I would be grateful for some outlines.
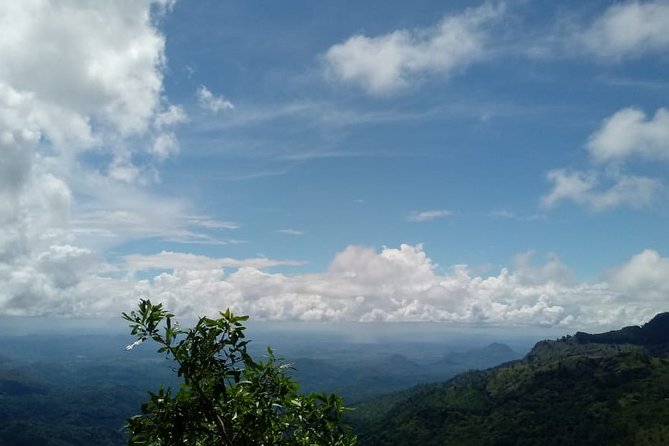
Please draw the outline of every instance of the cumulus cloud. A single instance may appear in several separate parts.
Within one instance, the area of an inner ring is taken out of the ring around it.
[[[150,168],[135,166],[134,153],[148,151],[161,160],[177,151],[178,145],[170,128],[186,119],[183,109],[167,104],[161,99],[165,40],[152,23],[152,14],[171,4],[167,1],[105,2],[98,3],[54,2],[46,0],[27,0],[23,2],[7,2],[0,5],[0,25],[4,36],[0,44],[0,141],[3,147],[2,176],[17,185],[17,181],[27,182],[39,163],[53,175],[67,181],[66,175],[79,176],[86,167],[76,159],[81,152],[95,148],[97,152],[111,153],[108,169],[111,177],[127,181],[138,181],[144,172],[152,173]],[[140,144],[132,145],[125,142],[131,138],[140,139]],[[153,144],[143,144],[141,139],[154,140]]]
[[[4,2],[0,9],[0,25],[4,31],[0,47],[0,56],[3,61],[0,71],[0,84],[5,91],[3,105],[5,113],[13,110],[15,124],[23,126],[30,124],[44,133],[61,147],[77,143],[87,145],[92,143],[93,123],[108,126],[124,135],[136,134],[144,131],[159,108],[164,60],[164,37],[151,25],[150,4],[166,5],[166,1],[106,2],[95,3],[63,2],[56,3],[45,0],[27,0],[20,2]],[[20,117],[22,107],[29,112]]]
[[[624,293],[628,296],[638,296],[646,300],[654,302],[666,302],[667,296],[669,296],[669,258],[663,257],[656,251],[648,249],[632,257],[629,261],[617,268],[610,271],[607,278],[614,288]]]
[[[429,210],[420,212],[414,211],[410,212],[408,216],[406,217],[408,221],[415,222],[423,222],[441,218],[453,215],[453,212],[449,210]]]
[[[522,326],[527,325],[589,327],[618,325],[644,321],[663,309],[669,260],[652,251],[645,251],[619,267],[612,269],[605,280],[598,283],[576,282],[567,266],[552,254],[544,262],[534,262],[531,252],[519,255],[512,266],[489,276],[478,275],[465,265],[455,265],[442,273],[420,246],[402,245],[398,248],[384,248],[379,251],[368,247],[350,246],[336,255],[325,272],[289,275],[265,271],[271,266],[292,265],[299,262],[264,259],[219,259],[174,252],[127,256],[117,270],[128,274],[115,279],[90,273],[91,253],[67,246],[53,247],[41,258],[38,268],[27,266],[10,271],[0,267],[0,275],[8,286],[0,290],[0,312],[6,314],[52,314],[101,315],[124,311],[134,306],[139,296],[162,302],[182,316],[213,314],[227,307],[260,320],[360,321],[433,321],[461,324],[504,326]],[[148,280],[136,280],[133,274],[140,271],[145,273],[156,269],[165,271]],[[60,261],[73,264],[68,275],[57,265]]]
[[[669,162],[669,110],[662,108],[658,109],[652,118],[647,117],[642,110],[630,107],[618,111],[604,122],[601,128],[590,137],[587,147],[594,160],[599,163],[618,161],[623,161],[630,157],[636,156],[648,160],[656,160]]]
[[[216,96],[205,86],[201,85],[196,92],[199,106],[204,109],[215,113],[221,110],[230,110],[234,109],[234,105],[228,100],[221,96]]]
[[[615,4],[607,9],[602,16],[596,19],[578,38],[579,42],[587,51],[605,59],[618,59],[637,56],[650,53],[661,53],[669,50],[669,35],[666,31],[669,26],[669,4],[663,0],[643,2],[635,1]]]
[[[328,74],[334,78],[359,85],[370,93],[379,94],[387,93],[407,86],[423,75],[440,73],[447,76],[470,65],[485,55],[490,25],[502,16],[504,8],[501,4],[496,6],[487,3],[477,8],[471,8],[458,15],[447,16],[435,27],[411,30],[399,30],[383,35],[372,37],[361,35],[355,35],[343,43],[337,44],[328,49],[324,56]]]
[[[664,187],[660,181],[652,178],[620,175],[610,175],[605,179],[608,184],[601,185],[602,174],[592,171],[571,171],[563,169],[548,171],[547,178],[552,184],[552,189],[550,193],[542,197],[542,205],[547,208],[553,207],[559,202],[564,200],[583,205],[595,211],[602,211],[621,206],[626,206],[634,208],[642,208],[650,206],[660,194]]]
[[[163,74],[165,67],[165,39],[154,22],[173,2],[166,0],[141,0],[126,2],[92,2],[29,0],[18,2],[0,2],[0,61],[0,245],[0,306],[4,314],[74,314],[95,313],[96,308],[109,308],[109,301],[93,296],[110,296],[128,289],[128,283],[103,277],[111,269],[96,253],[136,238],[155,237],[179,241],[217,243],[222,241],[199,230],[210,228],[193,223],[189,217],[195,214],[190,204],[175,197],[157,197],[144,186],[160,180],[156,165],[179,150],[175,127],[187,120],[184,110],[163,98]]]
[[[85,310],[86,303],[91,301],[90,297],[77,293],[78,287],[86,283],[88,279],[95,280],[95,273],[100,271],[101,262],[91,251],[68,245],[51,245],[34,258],[28,255],[17,256],[11,264],[0,262],[0,281],[3,285],[0,295],[0,306],[3,314],[15,315],[32,314],[75,314]]]
[[[327,271],[322,273],[290,276],[268,273],[252,267],[243,267],[225,277],[221,271],[176,271],[156,276],[151,292],[171,299],[175,304],[208,309],[213,312],[222,306],[229,306],[260,319],[339,320],[370,321],[438,321],[456,323],[506,325],[573,325],[586,326],[641,321],[663,308],[661,302],[649,300],[644,296],[628,295],[624,301],[620,297],[622,292],[605,283],[574,283],[569,270],[556,256],[549,256],[545,263],[534,264],[529,254],[520,255],[512,269],[503,268],[498,274],[487,277],[476,275],[465,265],[457,265],[440,274],[421,246],[402,245],[398,248],[384,248],[379,252],[368,247],[350,246],[335,256]],[[187,294],[190,289],[206,290],[205,295],[195,298]],[[651,270],[657,266],[651,263],[647,274],[660,274]]]
[[[669,111],[664,108],[658,109],[653,117],[647,117],[643,111],[632,107],[620,110],[604,121],[599,129],[592,133],[587,142],[586,148],[597,169],[583,170],[554,169],[545,175],[552,186],[552,190],[541,198],[541,203],[546,208],[550,208],[562,201],[569,201],[586,206],[595,211],[602,211],[621,206],[636,208],[647,208],[667,192],[667,187],[660,179],[628,174],[624,173],[626,161],[635,158],[647,161],[669,161]]]

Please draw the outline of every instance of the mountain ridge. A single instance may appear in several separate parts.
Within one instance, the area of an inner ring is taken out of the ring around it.
[[[397,401],[388,396],[377,417],[359,417],[365,421],[355,422],[361,446],[408,445],[572,445],[669,445],[669,359],[667,355],[669,340],[669,313],[661,313],[642,326],[634,326],[597,334],[580,332],[554,341],[541,341],[521,360],[508,362],[486,370],[465,372],[444,383],[421,386],[403,394]],[[366,411],[376,410],[372,402],[362,408]]]

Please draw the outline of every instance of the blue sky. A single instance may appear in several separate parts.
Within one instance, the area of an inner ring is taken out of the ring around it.
[[[101,4],[32,0],[0,7],[0,25],[9,31],[0,44],[0,129],[1,141],[0,314],[99,317],[129,309],[140,296],[163,301],[183,315],[202,314],[229,306],[260,320],[435,321],[456,325],[593,327],[639,322],[664,309],[669,290],[668,181],[669,144],[668,1],[458,2],[364,2],[118,1]]]

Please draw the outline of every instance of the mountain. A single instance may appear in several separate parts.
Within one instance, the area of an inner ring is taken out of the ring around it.
[[[446,354],[442,360],[436,363],[437,365],[446,364],[453,366],[465,366],[460,371],[471,369],[477,369],[490,367],[519,358],[521,356],[505,344],[494,342],[482,348],[472,349],[461,352],[454,352]]]
[[[179,381],[173,371],[173,364],[146,344],[129,352],[123,348],[133,341],[128,335],[81,335],[49,333],[0,337],[0,446],[116,446],[128,443],[121,426],[127,418],[138,413],[148,390],[156,391],[160,384],[175,386]],[[513,359],[521,356],[502,344],[479,348],[480,339],[468,342],[446,338],[434,341],[410,340],[363,342],[350,342],[337,339],[285,335],[272,338],[278,345],[274,351],[280,352],[295,369],[291,371],[300,383],[303,391],[337,391],[344,396],[347,405],[366,399],[412,387],[419,383],[442,381],[470,368],[491,366],[501,362],[499,354],[510,354]],[[254,340],[253,355],[259,357],[266,352],[264,342]]]
[[[347,350],[344,357],[340,355],[330,358],[319,358],[299,357],[289,361],[295,369],[290,373],[301,385],[302,390],[306,392],[317,391],[335,391],[343,397],[347,404],[353,404],[389,393],[409,388],[421,383],[439,382],[471,369],[484,369],[522,356],[505,344],[494,343],[482,348],[473,348],[462,351],[440,353],[441,358],[434,360],[410,359],[404,354],[386,352],[387,346],[381,345],[370,345],[354,350]],[[412,348],[421,350],[421,344]]]
[[[127,337],[105,336],[82,336],[78,337],[41,335],[29,336],[0,337],[0,446],[115,446],[127,444],[127,437],[122,428],[125,419],[137,413],[141,405],[146,399],[146,391],[155,389],[160,383],[175,384],[170,363],[148,350],[131,357],[123,347],[128,344]]]
[[[352,421],[359,434],[359,446],[406,445],[497,445],[669,445],[669,313],[662,313],[641,327],[626,327],[620,330],[597,334],[579,333],[554,341],[540,341],[523,360],[510,362],[488,370],[466,372],[444,383],[420,386],[399,395],[392,395],[360,405]]]
[[[597,334],[590,334],[581,332],[577,332],[574,336],[575,340],[582,344],[594,343],[601,344],[625,344],[642,345],[655,352],[667,353],[666,347],[669,346],[669,313],[662,313],[657,315],[647,323],[640,327],[636,326],[626,327],[620,330]]]

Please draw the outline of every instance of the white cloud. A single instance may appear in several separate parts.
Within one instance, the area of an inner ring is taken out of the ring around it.
[[[164,133],[157,136],[153,143],[152,148],[152,152],[158,160],[164,160],[170,157],[170,156],[179,152],[179,144],[177,139],[175,135],[171,133]]]
[[[408,221],[415,222],[423,222],[441,218],[453,215],[453,212],[449,210],[429,210],[420,212],[414,211],[410,212],[408,216],[406,217]]]
[[[98,174],[91,174],[86,178],[81,178],[82,183],[88,186],[86,193],[81,195],[76,206],[76,214],[70,220],[71,231],[81,243],[103,249],[132,240],[157,237],[168,241],[187,243],[230,244],[239,243],[239,240],[222,239],[215,235],[210,235],[211,230],[228,229],[235,229],[239,226],[232,222],[219,221],[193,214],[192,204],[176,197],[159,197],[132,185],[110,180],[106,177]]]
[[[184,253],[162,252],[158,254],[126,256],[115,272],[128,272],[116,279],[102,277],[100,271],[111,270],[88,251],[65,245],[47,247],[36,264],[19,263],[9,268],[0,263],[0,279],[5,285],[0,290],[0,314],[65,314],[83,316],[109,315],[133,308],[140,296],[162,302],[181,316],[212,314],[227,307],[256,319],[276,320],[427,321],[500,326],[536,325],[584,328],[627,324],[644,321],[665,308],[669,260],[652,251],[644,251],[608,274],[606,281],[598,283],[575,282],[569,269],[556,256],[549,256],[544,263],[534,263],[529,253],[519,255],[511,269],[503,268],[496,274],[485,277],[475,274],[465,265],[455,265],[442,274],[420,246],[405,245],[379,250],[352,245],[336,255],[327,270],[320,273],[288,275],[263,271],[271,266],[300,264],[292,260],[212,258]],[[133,272],[167,269],[150,280],[134,280]],[[227,275],[222,268],[237,269]]]
[[[659,180],[650,178],[633,176],[613,175],[606,179],[609,184],[601,186],[601,175],[593,171],[571,171],[563,169],[548,171],[547,178],[553,185],[551,192],[542,198],[542,205],[547,208],[553,207],[561,201],[566,200],[585,206],[595,211],[602,211],[621,206],[627,206],[635,208],[649,207],[665,188]]]
[[[129,184],[138,183],[145,183],[150,179],[145,174],[140,167],[136,166],[132,161],[129,154],[119,154],[114,157],[112,162],[108,167],[107,173],[109,178],[116,181]]]
[[[187,218],[191,225],[211,229],[223,229],[232,230],[237,229],[240,227],[237,223],[230,221],[221,221],[212,219],[208,217],[198,216],[191,216]]]
[[[91,298],[77,293],[78,287],[86,285],[90,279],[95,280],[94,271],[100,269],[101,263],[90,251],[67,245],[51,245],[33,259],[29,256],[19,256],[11,265],[0,261],[0,281],[3,285],[0,294],[0,307],[3,314],[73,314],[84,311],[87,303],[92,302]]]
[[[261,268],[268,268],[276,266],[293,266],[302,265],[303,262],[292,260],[276,260],[263,257],[247,259],[219,258],[213,258],[205,256],[185,253],[163,251],[158,254],[150,255],[144,255],[136,254],[125,256],[123,266],[125,270],[132,273],[154,269],[178,270],[183,271],[212,270],[224,268],[240,268],[244,267]]]
[[[635,1],[615,4],[607,9],[602,16],[593,22],[591,26],[579,36],[579,40],[586,50],[602,58],[615,60],[627,57],[632,57],[650,53],[661,53],[669,50],[669,34],[667,30],[669,26],[669,4],[664,0],[643,2]]]
[[[664,108],[658,109],[652,118],[647,117],[644,112],[636,108],[630,107],[620,110],[604,121],[601,127],[590,136],[586,145],[592,161],[599,166],[599,170],[579,171],[563,169],[555,169],[547,173],[547,178],[552,184],[552,191],[541,198],[542,205],[547,208],[551,208],[561,201],[565,200],[586,206],[595,211],[601,211],[621,206],[636,208],[647,208],[662,196],[667,194],[667,188],[661,179],[634,175],[624,174],[621,167],[631,158],[637,158],[647,161],[669,161],[669,111]]]
[[[174,127],[187,121],[188,119],[184,110],[179,106],[169,105],[166,110],[156,113],[153,124],[155,130],[155,134],[150,152],[155,156],[158,161],[162,161],[178,153],[180,148],[178,140],[174,133],[171,131]]]
[[[200,232],[187,216],[197,214],[189,203],[174,197],[158,197],[143,186],[160,181],[156,163],[177,152],[178,144],[173,128],[188,119],[182,108],[167,103],[162,95],[165,39],[153,21],[171,5],[171,1],[80,2],[72,1],[27,0],[18,2],[0,2],[0,149],[0,290],[0,307],[5,314],[91,314],[108,307],[114,293],[136,285],[101,277],[110,267],[95,254],[133,239],[152,237],[191,242],[232,243]]]
[[[555,254],[549,254],[546,259],[545,263],[538,265],[531,263],[535,255],[534,251],[528,251],[523,253],[516,255],[514,259],[514,267],[515,275],[524,283],[539,285],[550,281],[554,281],[561,284],[572,284],[572,272],[567,266],[563,264]]]
[[[645,320],[662,309],[663,302],[657,295],[633,294],[637,289],[619,287],[630,267],[624,264],[608,283],[574,283],[568,268],[553,256],[542,264],[533,264],[527,254],[520,256],[512,270],[504,268],[496,275],[484,277],[473,274],[466,265],[457,265],[440,274],[420,246],[402,245],[399,249],[385,248],[379,252],[369,248],[352,246],[339,253],[325,272],[290,276],[261,270],[276,263],[267,259],[232,260],[165,252],[152,256],[127,256],[125,268],[129,270],[175,269],[158,275],[152,280],[104,279],[84,271],[79,278],[66,280],[68,291],[47,284],[50,279],[29,282],[25,276],[14,274],[11,289],[0,291],[0,307],[3,313],[51,313],[70,312],[81,315],[107,314],[122,311],[134,306],[140,295],[162,302],[182,316],[213,314],[226,307],[259,319],[279,320],[430,321],[483,325],[571,325],[579,328],[623,324]],[[639,284],[650,277],[655,280],[649,287],[661,279],[668,260],[657,256],[649,261],[631,260]],[[22,300],[25,293],[39,294],[40,307],[31,306],[32,300]],[[220,266],[225,264],[240,268],[226,276]],[[6,297],[13,290],[19,293],[11,298]]]
[[[587,147],[594,160],[600,163],[616,161],[623,161],[630,157],[636,156],[648,160],[669,161],[669,110],[662,108],[658,109],[653,118],[648,118],[643,111],[630,107],[618,111],[604,122],[601,128],[590,137]]]
[[[580,204],[588,203],[587,198],[596,184],[596,175],[591,172],[575,172],[562,169],[557,169],[548,172],[547,179],[553,183],[553,189],[550,193],[542,198],[542,204],[546,207],[551,207],[561,200],[566,199],[574,201]]]
[[[304,235],[304,232],[299,230],[291,229],[281,229],[276,231],[277,232],[281,234],[288,235],[299,236]]]
[[[216,96],[209,90],[205,86],[201,85],[197,90],[196,94],[198,100],[198,104],[204,109],[215,113],[221,110],[231,110],[235,108],[233,104],[228,100],[221,96]]]
[[[407,86],[423,75],[441,73],[447,76],[470,65],[485,55],[489,29],[492,23],[503,15],[503,6],[487,3],[477,8],[471,8],[458,15],[446,16],[436,27],[412,30],[398,30],[384,35],[373,37],[358,35],[349,38],[346,42],[332,46],[324,55],[329,75],[343,81],[357,84],[369,92],[375,94],[387,93]]]
[[[661,257],[659,253],[653,250],[648,249],[634,256],[627,262],[621,266],[612,270],[608,275],[608,279],[612,286],[626,295],[631,297],[640,296],[647,300],[660,303],[665,303],[669,294],[669,258]]]
[[[0,47],[0,138],[3,146],[2,176],[6,179],[2,187],[8,187],[7,180],[38,187],[40,181],[31,181],[30,174],[43,169],[69,185],[73,178],[86,175],[87,165],[78,161],[80,152],[95,148],[97,153],[111,154],[107,170],[111,177],[127,182],[148,182],[142,175],[154,176],[152,167],[135,165],[134,154],[149,151],[159,160],[176,151],[177,145],[170,128],[186,119],[182,109],[165,103],[161,98],[165,39],[152,23],[151,12],[159,14],[162,8],[171,6],[171,2],[140,0],[133,2],[53,2],[46,0],[28,0],[20,2],[5,2],[0,5],[0,27],[3,31]],[[155,139],[155,144],[143,144],[144,138]],[[130,137],[138,144],[128,144]]]
[[[158,113],[155,117],[154,126],[159,129],[168,128],[188,121],[188,117],[182,107],[174,105],[170,105],[167,109],[163,111]]]
[[[37,258],[37,269],[47,275],[55,287],[62,288],[68,288],[78,283],[84,273],[94,268],[99,262],[90,250],[84,249],[68,245],[55,245],[50,247],[48,251],[42,252]]]
[[[0,42],[0,85],[11,90],[17,101],[30,102],[30,115],[24,117],[45,132],[52,141],[63,145],[68,140],[89,144],[93,121],[108,126],[125,135],[141,133],[159,108],[164,60],[164,38],[150,23],[150,6],[167,2],[140,0],[133,2],[53,2],[45,0],[28,0],[19,2],[4,2],[0,8],[0,26],[3,30],[3,38]]]
[[[531,221],[535,220],[544,219],[546,215],[536,213],[528,214],[519,213],[512,211],[508,209],[497,209],[485,214],[489,217],[497,218],[514,220],[519,221]]]

